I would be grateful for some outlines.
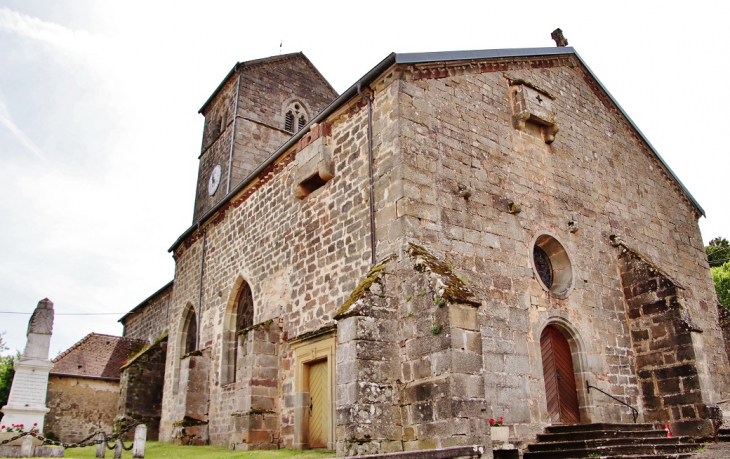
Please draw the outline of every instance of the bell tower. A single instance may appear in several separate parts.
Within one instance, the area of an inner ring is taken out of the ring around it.
[[[303,53],[293,53],[236,64],[199,111],[205,118],[205,122],[200,157],[193,223],[197,221],[209,210],[229,193],[290,137],[305,126],[311,119],[337,97],[337,93]]]

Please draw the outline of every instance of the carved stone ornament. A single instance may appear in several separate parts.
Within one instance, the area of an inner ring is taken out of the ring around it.
[[[31,333],[48,335],[52,334],[54,316],[53,303],[46,298],[39,302],[30,319],[27,332],[27,335]]]
[[[525,84],[514,84],[510,89],[512,100],[513,115],[512,119],[514,128],[521,131],[525,129],[525,123],[529,121],[542,127],[545,143],[549,144],[553,142],[559,129],[557,125],[556,116],[553,107],[553,101],[549,93],[536,89]]]
[[[334,165],[331,159],[331,155],[329,143],[329,137],[320,137],[297,154],[296,160],[298,168],[295,174],[295,180],[294,195],[299,199],[303,199],[315,190],[334,178]]]

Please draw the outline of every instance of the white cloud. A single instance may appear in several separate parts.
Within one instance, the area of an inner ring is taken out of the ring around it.
[[[102,45],[101,38],[83,30],[73,30],[55,23],[44,21],[38,18],[29,16],[3,7],[0,11],[0,29],[20,35],[43,43],[58,49],[83,56],[100,49]]]
[[[11,116],[8,107],[1,93],[0,96],[0,124],[6,127],[19,142],[30,152],[42,160],[47,161],[42,152],[28,136],[16,125]]]

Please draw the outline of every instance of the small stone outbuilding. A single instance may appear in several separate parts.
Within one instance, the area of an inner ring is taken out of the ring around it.
[[[46,434],[51,433],[63,442],[77,442],[100,430],[110,433],[114,430],[114,420],[118,410],[117,404],[119,391],[120,368],[130,356],[141,348],[143,342],[127,338],[102,334],[91,333],[51,361],[54,365],[49,375],[47,398],[47,405],[50,410],[46,415],[44,429]]]

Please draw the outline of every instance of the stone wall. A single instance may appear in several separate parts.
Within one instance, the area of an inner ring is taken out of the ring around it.
[[[289,339],[332,324],[332,315],[356,285],[358,277],[366,272],[370,261],[368,223],[367,186],[368,171],[365,130],[367,115],[360,100],[355,102],[331,120],[331,129],[316,131],[327,135],[335,168],[332,180],[302,200],[295,198],[293,177],[298,169],[298,147],[303,149],[316,140],[310,136],[275,163],[246,189],[233,199],[222,215],[203,227],[206,244],[200,336],[201,347],[210,351],[212,361],[210,421],[213,442],[227,444],[233,432],[230,419],[234,411],[221,395],[232,389],[220,387],[220,363],[223,346],[222,323],[227,311],[234,307],[241,279],[245,279],[251,287],[255,306],[254,324],[281,317],[282,335]],[[203,237],[198,231],[176,251],[176,275],[170,317],[172,318],[167,370],[161,434],[163,439],[170,438],[174,398],[179,376],[183,308],[188,304],[197,305]],[[294,406],[285,401],[292,392],[292,350],[285,346],[282,350],[281,394],[281,445],[291,447],[293,443]]]
[[[720,323],[725,343],[725,349],[730,357],[730,311],[718,303],[717,306]]]
[[[110,434],[114,427],[114,419],[117,413],[117,403],[119,387],[119,381],[55,375],[51,374],[48,381],[47,406],[51,411],[45,415],[44,427],[45,433],[53,433],[63,442],[77,442],[84,439],[93,433],[101,430]]]
[[[422,247],[410,244],[401,251],[399,257],[392,257],[373,268],[338,313],[338,365],[337,452],[340,457],[474,445],[486,445],[485,457],[491,457],[488,420],[492,412],[484,391],[481,341],[477,319],[478,303],[464,283],[447,266]]]
[[[151,343],[164,334],[168,329],[168,323],[169,307],[173,289],[172,282],[150,298],[135,308],[120,320],[124,326],[124,330],[123,337],[142,340]]]
[[[140,420],[147,425],[147,439],[155,442],[158,438],[162,403],[162,399],[167,349],[167,338],[155,343],[143,352],[135,357],[121,369],[121,377],[119,387],[118,411],[117,421],[123,425],[133,420]]]
[[[642,394],[642,412],[645,422],[668,423],[674,434],[707,437],[714,436],[716,426],[711,422],[714,416],[719,423],[719,412],[702,390],[710,385],[701,356],[703,349],[698,349],[697,342],[703,331],[691,322],[681,299],[681,287],[658,269],[624,246],[619,246],[620,253],[622,282],[627,302],[629,322],[636,359],[637,372]]]
[[[176,444],[189,445],[204,445],[209,443],[209,374],[211,369],[209,352],[194,351],[181,359],[179,382],[177,390],[173,418],[175,420],[173,424],[172,439]]]

